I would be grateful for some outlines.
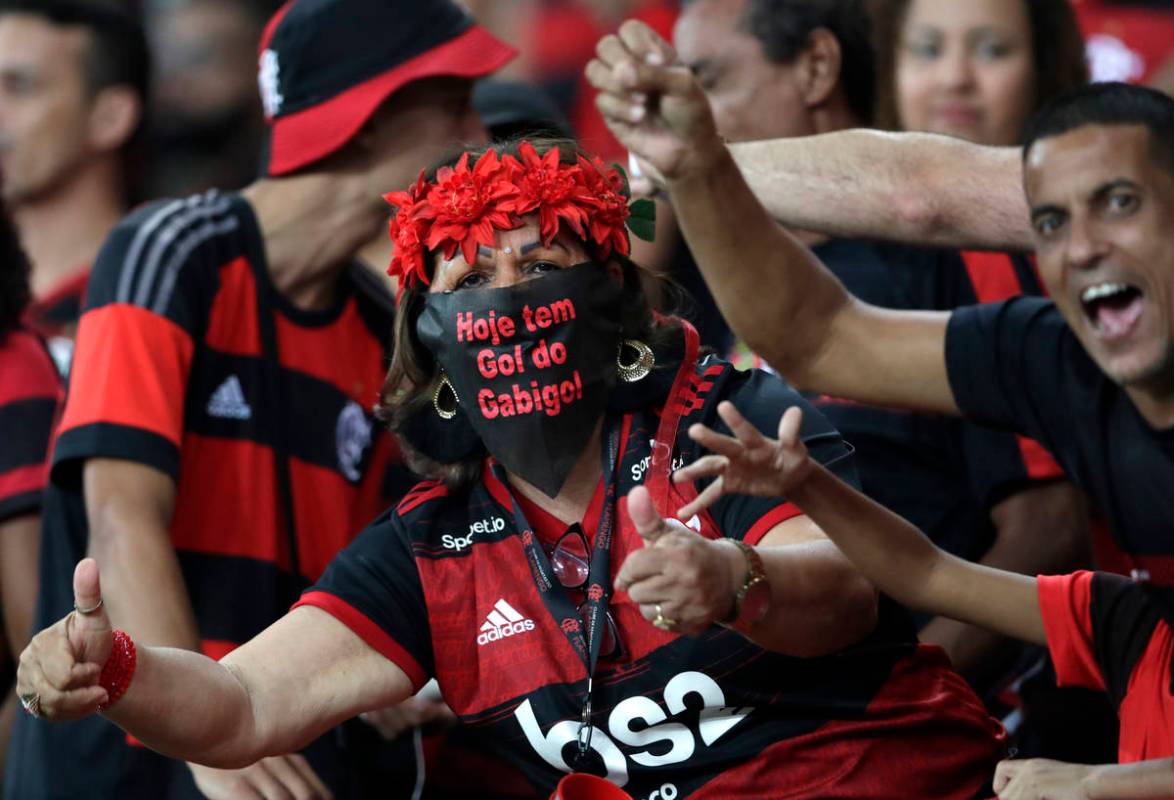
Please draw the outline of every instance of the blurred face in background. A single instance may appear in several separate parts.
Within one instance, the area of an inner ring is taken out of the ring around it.
[[[421,169],[427,168],[458,146],[474,146],[488,142],[488,135],[471,102],[473,81],[467,78],[449,77],[432,77],[412,82],[395,92],[372,116],[367,124],[365,136],[374,161],[366,166],[374,197],[381,197],[390,187],[399,188],[415,181]]]
[[[695,74],[711,105],[719,131],[724,138],[733,142],[804,135],[813,133],[796,75],[795,65],[775,63],[768,58],[760,41],[741,26],[746,4],[745,0],[697,0],[685,6],[674,30],[674,45],[681,59]]]
[[[1031,25],[1025,0],[910,0],[897,43],[895,88],[897,110],[902,129],[946,134],[988,145],[1016,145],[1036,104]]]
[[[86,83],[84,67],[89,45],[87,32],[79,28],[58,27],[35,15],[11,13],[0,15],[0,171],[3,175],[3,194],[10,205],[17,206],[48,194],[65,182],[90,154],[89,135],[92,98]]]
[[[223,119],[238,123],[241,112],[260,115],[256,78],[257,63],[256,44],[261,35],[262,20],[254,17],[237,0],[198,0],[165,6],[154,13],[149,30],[155,67],[154,95],[155,127],[170,133],[169,128],[215,128]]]

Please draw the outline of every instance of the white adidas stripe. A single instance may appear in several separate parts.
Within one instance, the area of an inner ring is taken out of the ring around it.
[[[525,618],[503,599],[500,599],[495,605],[495,609],[505,616],[510,623],[521,621]]]

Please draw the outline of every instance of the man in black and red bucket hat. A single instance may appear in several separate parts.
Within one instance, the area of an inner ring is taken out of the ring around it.
[[[94,265],[45,507],[37,628],[74,609],[68,578],[76,561],[89,553],[101,563],[105,601],[140,641],[223,655],[282,615],[351,536],[409,486],[390,439],[369,414],[388,362],[393,306],[384,286],[354,256],[387,225],[386,188],[404,185],[453,144],[485,137],[468,100],[474,79],[493,72],[515,55],[449,0],[294,0],[281,8],[264,31],[259,52],[259,83],[269,129],[260,178],[238,194],[212,192],[140,207],[113,231]],[[53,727],[27,715],[19,721],[9,753],[4,798],[323,797],[364,797],[355,763],[356,722],[294,754],[229,772],[192,768],[139,747],[102,718]],[[409,791],[384,783],[381,797]]]

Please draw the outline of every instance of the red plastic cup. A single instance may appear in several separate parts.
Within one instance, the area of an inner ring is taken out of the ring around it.
[[[631,796],[618,787],[604,779],[593,775],[582,773],[573,773],[563,778],[558,784],[554,793],[550,796],[550,800],[634,800]]]

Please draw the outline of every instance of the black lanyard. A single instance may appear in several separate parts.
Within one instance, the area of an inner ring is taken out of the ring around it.
[[[609,414],[604,423],[604,445],[601,456],[605,494],[590,558],[585,605],[587,609],[587,630],[583,631],[578,610],[556,579],[548,558],[512,493],[511,502],[515,525],[531,568],[532,577],[547,610],[583,662],[587,672],[588,684],[577,737],[578,751],[575,768],[579,769],[589,749],[592,731],[591,716],[593,677],[601,649],[608,605],[612,590],[610,574],[610,555],[616,511],[616,474],[622,418]],[[510,486],[503,467],[495,462],[492,467],[495,475],[504,486]]]

